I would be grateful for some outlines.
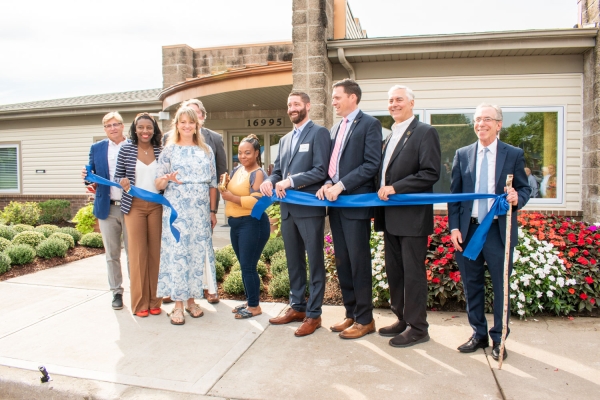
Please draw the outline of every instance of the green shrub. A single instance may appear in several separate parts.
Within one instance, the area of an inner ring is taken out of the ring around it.
[[[37,202],[28,202],[22,203],[13,201],[2,210],[1,217],[5,222],[7,224],[20,224],[37,225],[40,216],[41,210]]]
[[[15,224],[17,225],[13,225],[12,228],[16,233],[16,234],[27,231],[34,231],[35,229],[32,225],[22,224]]]
[[[234,264],[231,267],[229,272],[240,271],[241,271],[241,266],[239,262],[239,261],[236,260]]]
[[[43,233],[46,238],[47,238],[51,235],[56,232],[58,232],[59,228],[58,227],[54,225],[44,224],[45,225],[40,225],[34,228],[35,231]]]
[[[0,253],[1,253],[8,247],[12,244],[12,242],[6,238],[0,237]]]
[[[70,209],[71,205],[69,201],[65,200],[52,199],[47,201],[42,202],[38,203],[41,210],[41,213],[39,219],[39,223],[43,224],[58,223],[67,221],[71,218],[71,214]]]
[[[72,236],[68,234],[60,232],[56,232],[49,236],[49,238],[57,238],[64,241],[67,244],[68,248],[74,248],[75,244],[74,240]]]
[[[12,226],[0,225],[0,237],[4,238],[8,240],[12,240],[17,233]]]
[[[93,233],[88,233],[83,235],[79,243],[80,245],[88,247],[101,248],[103,247],[102,235],[100,233],[92,232]]]
[[[257,271],[260,277],[262,278],[266,276],[267,274],[267,267],[265,263],[259,260],[257,264]]]
[[[218,282],[222,282],[225,274],[225,270],[222,264],[218,261],[216,261],[215,264],[216,275],[216,279]]]
[[[96,218],[93,214],[93,203],[91,203],[78,210],[78,211],[73,219],[73,222],[76,222],[76,229],[83,234],[90,233],[94,231],[94,227],[96,223]]]
[[[26,244],[19,244],[15,245],[13,244],[6,249],[5,253],[10,259],[12,265],[19,265],[29,263],[35,259],[36,253],[34,248]]]
[[[37,247],[36,250],[37,255],[47,259],[55,257],[64,257],[69,249],[68,244],[60,238],[48,238],[40,243]]]
[[[270,261],[272,255],[279,251],[283,250],[284,246],[282,237],[273,237],[275,238],[270,238],[264,248],[262,253],[267,261]]]
[[[280,250],[272,255],[270,258],[270,262],[272,263],[276,261],[281,259],[286,260],[286,255],[285,250]]]
[[[64,227],[59,229],[59,232],[69,234],[73,239],[76,245],[81,239],[82,235],[77,229],[70,227]]]
[[[290,283],[289,276],[286,268],[285,272],[280,273],[276,275],[274,275],[270,282],[268,291],[269,295],[275,298],[280,297],[288,297],[290,293]]]
[[[216,261],[218,261],[222,264],[227,272],[231,267],[237,260],[235,253],[231,244],[224,247],[215,251],[215,257]]]
[[[244,294],[245,292],[242,277],[241,270],[235,270],[230,273],[225,279],[222,285],[224,291],[229,294],[235,295]],[[264,286],[262,280],[260,280],[260,291],[264,290]]]
[[[2,274],[10,270],[11,266],[11,260],[9,256],[7,254],[0,252],[0,274]]]
[[[25,231],[18,234],[13,238],[12,243],[15,244],[26,244],[34,248],[42,242],[46,238],[43,233],[38,232],[34,231]]]
[[[270,270],[271,268],[271,273],[273,276],[277,276],[283,273],[288,273],[287,266],[287,262],[285,257],[282,258],[280,257],[277,258],[271,261]]]

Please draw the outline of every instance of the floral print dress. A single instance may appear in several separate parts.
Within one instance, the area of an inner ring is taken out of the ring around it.
[[[162,297],[170,296],[172,300],[184,301],[190,298],[203,298],[203,289],[208,289],[209,293],[217,293],[214,251],[212,241],[209,189],[217,187],[217,181],[214,155],[210,149],[208,154],[196,146],[168,145],[162,152],[158,161],[157,177],[177,171],[177,179],[184,183],[169,181],[164,194],[179,215],[173,225],[181,232],[179,244],[174,238],[169,227],[170,209],[164,206],[162,224],[163,228],[161,246],[157,296]]]

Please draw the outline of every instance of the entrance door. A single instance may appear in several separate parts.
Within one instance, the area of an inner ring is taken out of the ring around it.
[[[270,175],[272,171],[273,165],[277,157],[279,148],[278,144],[281,139],[286,133],[277,132],[269,133],[271,132],[263,134],[254,134],[258,137],[261,148],[261,161],[263,165],[263,169]],[[247,133],[230,133],[230,148],[231,153],[229,153],[231,169],[232,170],[239,165],[238,150],[239,145],[242,139],[247,136]]]

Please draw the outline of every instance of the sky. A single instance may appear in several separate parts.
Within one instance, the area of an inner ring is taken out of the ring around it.
[[[195,48],[259,42],[291,41],[292,0],[169,0],[97,0],[93,1],[69,0],[31,0],[3,2],[0,17],[0,104],[5,104],[162,87],[162,45],[186,44]],[[359,18],[369,37],[379,37],[573,27],[577,22],[577,0],[349,0],[354,16]]]

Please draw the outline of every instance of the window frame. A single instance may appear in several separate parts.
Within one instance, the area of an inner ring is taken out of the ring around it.
[[[16,155],[17,169],[16,167],[17,175],[17,189],[0,189],[0,194],[22,194],[22,176],[21,149],[20,151],[21,143],[19,142],[0,142],[0,148],[15,148],[17,153]]]
[[[390,116],[390,114],[388,110],[370,110],[368,111],[362,110],[364,114],[370,115],[374,117],[379,116]],[[419,121],[424,121],[425,111],[424,109],[413,109],[413,115],[418,116]],[[388,136],[384,137],[382,135],[382,140],[385,140]]]

